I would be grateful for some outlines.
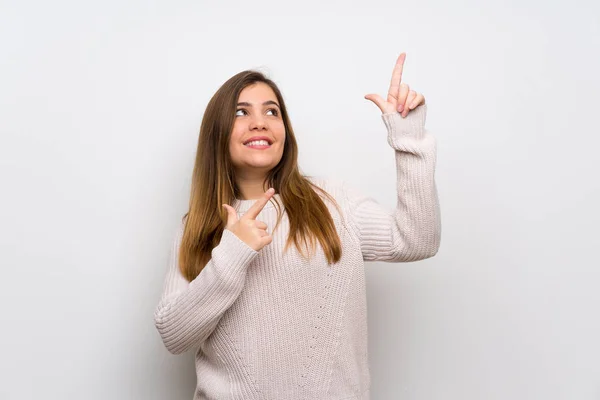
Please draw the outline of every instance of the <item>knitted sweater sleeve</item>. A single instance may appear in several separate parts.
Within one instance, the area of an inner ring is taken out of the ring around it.
[[[198,276],[189,283],[179,271],[179,249],[183,234],[184,224],[182,223],[172,243],[162,297],[154,312],[155,325],[166,348],[173,354],[179,354],[199,345],[212,333],[223,314],[234,302],[242,291],[248,266],[258,253],[248,246],[229,230],[224,230],[220,243],[212,251],[211,258]]]
[[[439,202],[434,176],[436,160],[436,140],[424,127],[426,116],[426,104],[414,108],[404,119],[400,113],[383,114],[382,119],[388,131],[388,142],[395,151],[397,174],[397,205],[395,210],[388,210],[381,206],[372,198],[362,194],[346,185],[344,192],[350,224],[358,236],[364,259],[368,261],[407,262],[428,258],[436,254],[440,245],[441,229]]]

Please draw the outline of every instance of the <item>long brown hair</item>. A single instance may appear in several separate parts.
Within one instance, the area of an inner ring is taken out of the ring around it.
[[[341,259],[341,243],[331,215],[323,200],[317,193],[321,193],[339,209],[335,199],[325,191],[314,184],[301,174],[297,163],[298,153],[297,144],[282,94],[274,82],[258,71],[248,70],[234,75],[221,86],[208,103],[201,125],[193,174],[189,209],[182,219],[187,218],[179,252],[179,269],[189,282],[197,277],[211,257],[212,250],[219,244],[227,219],[227,214],[222,204],[232,204],[234,199],[240,198],[241,193],[236,183],[235,174],[229,152],[229,143],[240,93],[245,87],[261,82],[267,84],[274,92],[278,100],[286,133],[282,159],[267,175],[265,182],[279,194],[289,220],[290,230],[284,251],[293,243],[303,257],[310,257],[303,250],[315,251],[317,239],[320,244],[330,265]],[[278,200],[273,197],[278,214],[275,230],[281,221],[283,214]]]

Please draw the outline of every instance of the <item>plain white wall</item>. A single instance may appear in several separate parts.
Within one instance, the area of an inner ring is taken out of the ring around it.
[[[409,264],[367,263],[372,399],[438,400],[600,399],[600,264],[598,260],[600,213],[598,166],[600,86],[600,5],[591,1],[516,1],[485,5],[475,1],[266,2],[142,1],[36,1],[0,2],[0,92],[1,264],[0,399],[191,399],[195,381],[192,353],[174,357],[165,350],[153,325],[152,313],[160,295],[170,243],[179,220],[186,210],[199,125],[208,99],[227,78],[244,69],[259,68],[281,85],[300,145],[301,167],[305,173],[347,180],[392,208],[395,204],[394,159],[378,109],[362,97],[371,91],[385,95],[397,54],[407,52],[404,81],[427,97],[428,128],[438,139],[437,179],[443,216],[442,246],[436,258]]]

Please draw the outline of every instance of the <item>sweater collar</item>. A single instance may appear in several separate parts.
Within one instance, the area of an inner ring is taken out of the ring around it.
[[[240,213],[244,213],[258,200],[256,199],[244,200],[240,199],[235,199],[233,202],[232,207]],[[281,198],[279,194],[274,194],[268,203],[264,206],[263,210],[275,208],[274,199],[277,199],[283,208],[283,204]]]

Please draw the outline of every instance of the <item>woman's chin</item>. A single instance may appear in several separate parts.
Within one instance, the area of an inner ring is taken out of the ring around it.
[[[249,159],[244,163],[247,167],[251,168],[262,169],[267,169],[269,170],[276,166],[279,161],[280,160],[275,160],[272,158],[261,158],[257,157],[255,158]]]
[[[269,162],[262,162],[253,161],[245,163],[244,168],[254,170],[267,172],[273,168],[277,165],[277,163]]]

